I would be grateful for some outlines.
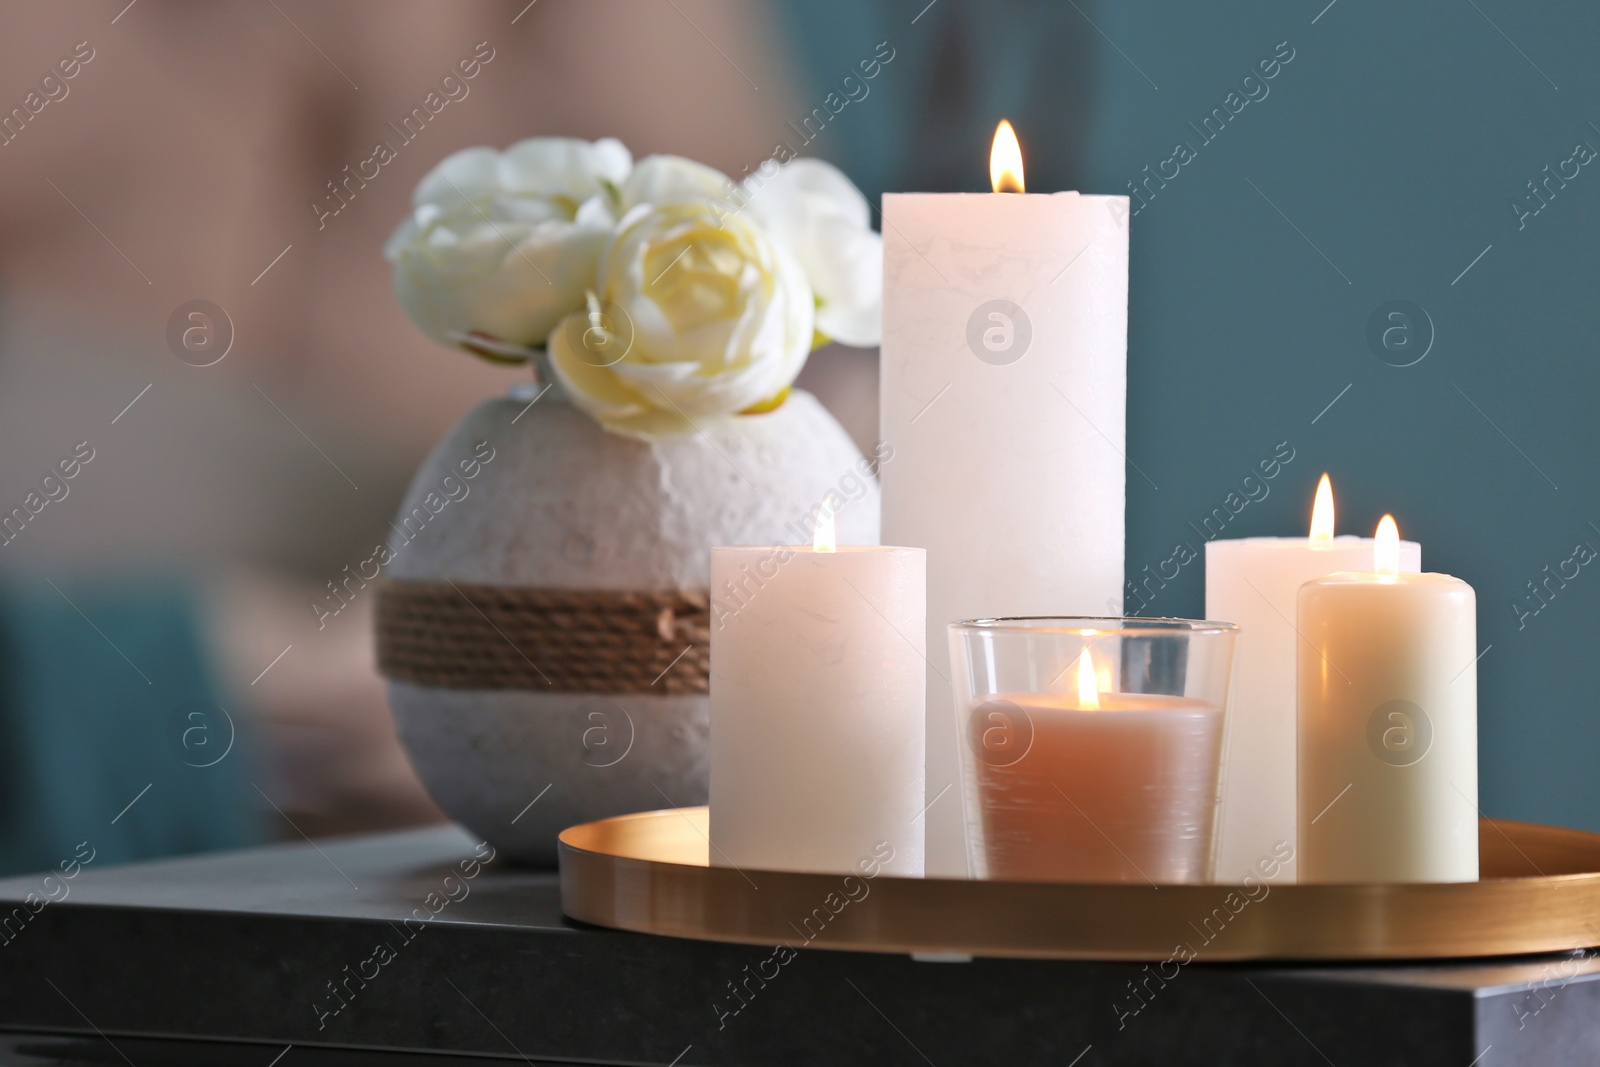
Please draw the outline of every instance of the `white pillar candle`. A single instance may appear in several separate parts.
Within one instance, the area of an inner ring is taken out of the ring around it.
[[[963,877],[966,870],[953,699],[944,649],[947,623],[980,616],[1101,615],[1119,600],[1123,584],[1125,377],[1128,245],[1127,198],[1077,194],[1025,195],[1017,194],[889,194],[884,197],[884,324],[881,354],[881,432],[894,454],[881,468],[884,541],[928,549],[927,648],[940,650],[927,670],[928,874]]]
[[[1338,571],[1364,571],[1372,565],[1373,539],[1350,536],[1334,537],[1334,510],[1331,486],[1325,473],[1317,490],[1309,537],[1264,537],[1211,541],[1206,544],[1206,618],[1239,624],[1226,751],[1215,877],[1220,882],[1241,883],[1263,857],[1275,857],[1280,843],[1296,846],[1296,661],[1301,640],[1296,633],[1297,595],[1302,584]],[[1412,573],[1420,571],[1420,545],[1401,542],[1399,570]],[[1292,860],[1283,865],[1285,880],[1294,881],[1297,864]]]
[[[1299,882],[1354,882],[1464,882],[1478,880],[1478,852],[1475,595],[1468,583],[1441,573],[1399,573],[1398,533],[1387,515],[1379,526],[1373,571],[1337,573],[1305,584],[1299,593],[1297,621],[1304,638],[1299,657]]]
[[[923,837],[918,817],[924,798],[924,679],[925,553],[921,548],[833,546],[831,514],[818,525],[819,547],[720,547],[712,549],[710,861],[714,866],[847,873],[887,842],[894,852],[881,869],[901,877],[923,875]]]

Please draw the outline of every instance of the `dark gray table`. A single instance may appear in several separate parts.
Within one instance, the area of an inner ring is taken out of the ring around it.
[[[538,1063],[677,1064],[1108,1064],[1435,1065],[1497,1067],[1596,1063],[1600,1058],[1600,960],[1592,954],[1377,968],[1190,965],[1164,985],[1133,965],[1018,961],[924,962],[901,956],[805,951],[766,981],[751,978],[772,950],[649,937],[578,926],[561,916],[555,875],[487,868],[466,879],[474,842],[459,830],[444,828],[110,868],[86,867],[68,883],[25,876],[0,885],[0,1064],[243,1064],[284,1067],[376,1062],[435,1066],[495,1056]]]

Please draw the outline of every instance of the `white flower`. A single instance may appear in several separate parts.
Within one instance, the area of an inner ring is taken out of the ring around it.
[[[690,164],[644,161],[629,184],[642,202],[623,218],[616,238],[603,257],[590,307],[567,318],[549,338],[550,365],[573,402],[614,432],[645,438],[692,432],[705,421],[779,402],[805,362],[813,335],[813,300],[804,271],[791,253],[757,226],[708,198],[653,204],[649,199],[669,185],[692,186],[721,176]]]
[[[816,324],[818,331],[831,339],[853,346],[879,345],[882,331],[882,240],[870,227],[870,208],[864,196],[836,167],[817,159],[799,157],[781,166],[770,160],[742,183],[750,215],[793,253],[804,268],[817,299]]]
[[[684,158],[667,155],[654,155],[640,161],[620,188],[623,211],[645,204],[660,206],[676,203],[726,201],[737,193],[737,188],[727,176],[711,167]]]
[[[424,178],[413,195],[413,213],[394,233],[384,251],[394,265],[393,286],[400,304],[420,329],[441,343],[491,356],[497,341],[510,346],[539,346],[562,317],[582,306],[600,256],[614,229],[621,187],[632,170],[631,154],[619,141],[608,139],[595,142],[558,138],[535,138],[518,143],[503,153],[487,147],[469,148],[447,157]],[[474,344],[474,333],[489,343]]]

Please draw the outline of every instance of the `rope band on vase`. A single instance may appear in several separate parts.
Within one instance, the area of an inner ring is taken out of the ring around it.
[[[469,690],[521,690],[580,693],[699,694],[709,693],[710,621],[708,593],[701,591],[641,592],[551,589],[391,580],[379,587],[376,604],[377,659],[380,672],[387,678],[430,688]]]

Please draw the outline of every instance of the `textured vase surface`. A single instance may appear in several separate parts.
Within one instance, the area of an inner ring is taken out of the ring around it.
[[[830,491],[846,502],[837,515],[840,543],[877,544],[880,500],[870,465],[837,422],[810,394],[796,391],[777,411],[704,425],[704,433],[647,443],[607,433],[581,412],[549,395],[532,404],[515,396],[486,401],[467,415],[434,450],[416,474],[396,521],[400,525],[450,478],[455,497],[395,554],[388,577],[401,581],[616,591],[707,590],[709,548],[714,545],[791,544],[803,540],[815,505]],[[700,694],[608,693],[430,688],[391,679],[388,692],[401,739],[419,776],[443,810],[512,859],[531,865],[554,865],[557,834],[570,825],[634,811],[703,804],[708,792],[709,697]],[[461,461],[479,460],[475,478],[463,480]]]

